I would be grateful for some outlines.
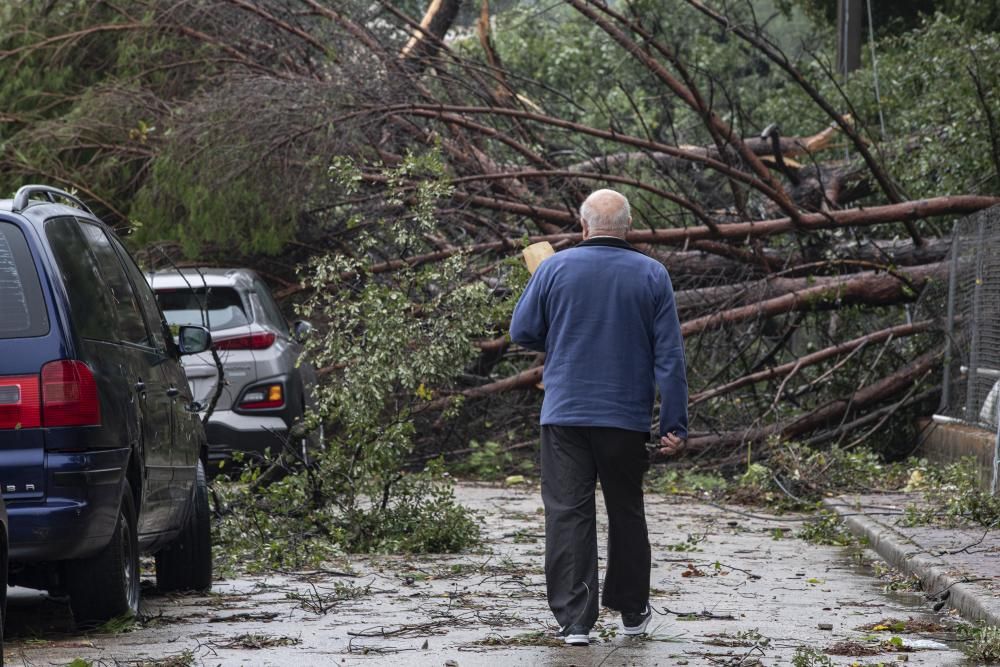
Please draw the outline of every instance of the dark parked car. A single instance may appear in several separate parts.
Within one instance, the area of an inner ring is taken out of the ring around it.
[[[77,624],[97,622],[138,610],[140,552],[156,553],[157,586],[165,590],[210,588],[212,572],[208,501],[204,469],[207,443],[180,361],[180,355],[205,351],[212,339],[203,327],[181,327],[176,345],[145,278],[116,235],[72,195],[46,186],[24,186],[12,200],[0,200],[0,474],[9,517],[10,583],[68,594]]]

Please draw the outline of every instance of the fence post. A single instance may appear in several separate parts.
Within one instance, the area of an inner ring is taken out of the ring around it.
[[[985,232],[985,218],[981,214],[978,218],[977,243],[975,249],[975,279],[973,293],[973,309],[972,320],[969,324],[971,334],[966,403],[965,420],[969,423],[975,424],[980,422],[979,415],[973,414],[974,406],[978,404],[978,386],[980,335],[980,319],[983,273],[983,247]]]
[[[941,398],[938,414],[946,414],[949,407],[952,381],[951,374],[951,366],[954,348],[954,322],[959,263],[959,254],[961,250],[960,222],[956,221],[953,225],[952,237],[950,250],[951,254],[949,270],[947,301],[947,311],[945,327],[945,350],[943,366],[943,380]]]
[[[994,444],[993,471],[991,485],[991,494],[996,496],[998,485],[998,474],[1000,474],[1000,399],[997,402],[997,426]]]

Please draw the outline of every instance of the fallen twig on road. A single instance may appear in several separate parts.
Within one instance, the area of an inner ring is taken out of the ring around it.
[[[662,615],[672,615],[685,618],[691,618],[717,620],[737,620],[736,617],[730,614],[717,614],[705,610],[697,612],[680,612],[671,610],[663,606],[662,611],[650,604],[650,609],[656,613]]]

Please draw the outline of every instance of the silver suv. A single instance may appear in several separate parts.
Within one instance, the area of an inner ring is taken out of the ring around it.
[[[162,270],[146,274],[167,321],[173,327],[193,324],[208,327],[223,365],[225,382],[206,429],[209,445],[209,461],[217,465],[237,450],[260,456],[268,449],[276,454],[288,440],[290,430],[312,403],[311,389],[317,376],[309,364],[297,362],[302,351],[301,339],[312,328],[307,322],[297,321],[290,327],[267,286],[253,271],[246,269],[205,269]],[[210,352],[183,357],[183,364],[195,401],[205,407],[210,404],[218,384],[218,372]],[[301,438],[294,446],[308,457],[307,442]]]

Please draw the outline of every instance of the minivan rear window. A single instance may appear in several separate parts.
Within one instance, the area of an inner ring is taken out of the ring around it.
[[[72,319],[80,337],[87,339],[115,342],[121,339],[115,318],[116,306],[104,282],[96,260],[88,245],[77,220],[71,217],[61,217],[46,221],[45,232],[60,271],[70,304]]]
[[[207,313],[207,327],[213,331],[248,325],[249,321],[241,297],[235,289],[223,287],[184,289],[165,289],[156,291],[160,306],[169,325],[191,325],[206,326],[205,316]]]
[[[39,280],[25,237],[17,226],[8,222],[0,222],[0,339],[41,336],[49,332],[48,315]]]

